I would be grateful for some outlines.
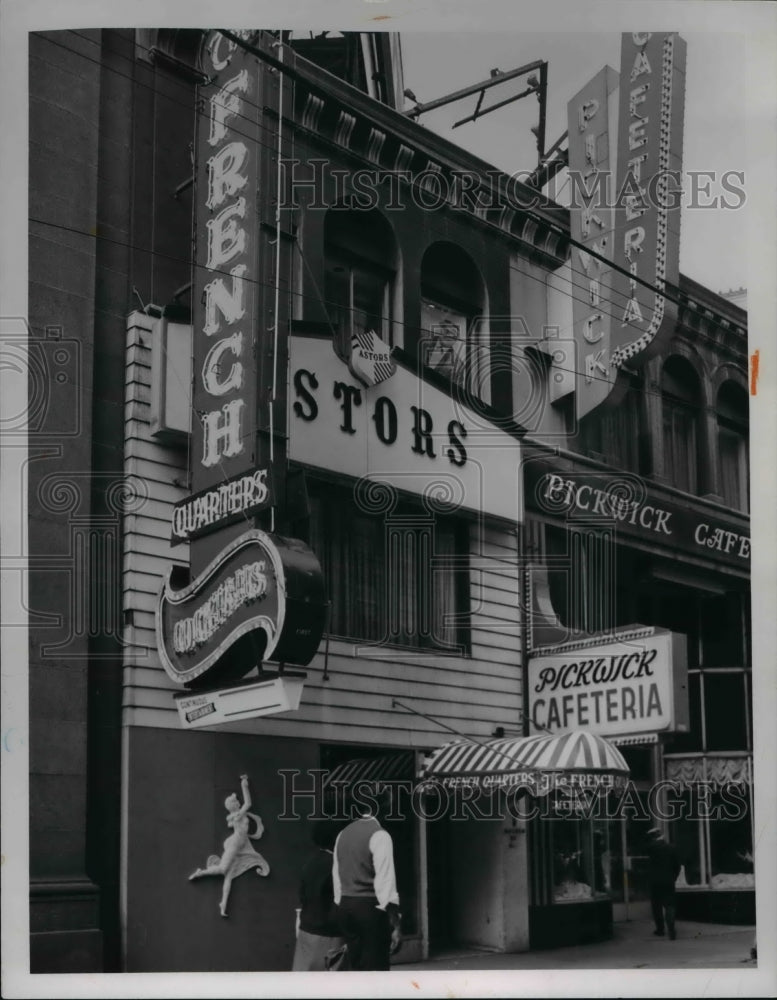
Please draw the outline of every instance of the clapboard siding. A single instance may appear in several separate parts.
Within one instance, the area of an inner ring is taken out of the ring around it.
[[[515,688],[514,672],[505,665],[497,666],[493,674],[482,672],[478,677],[477,687],[472,684],[472,671],[464,668],[472,661],[462,659],[450,660],[450,668],[440,661],[424,663],[421,670],[419,663],[407,664],[395,660],[371,661],[330,654],[327,669],[328,680],[324,680],[324,656],[320,652],[305,669],[308,675],[308,685],[329,688],[376,690],[381,684],[412,683],[418,688],[412,694],[429,698],[431,688],[438,687],[447,689],[439,695],[461,701],[462,696],[477,698],[481,696],[487,701],[495,693],[501,695]],[[138,670],[137,679],[143,686],[173,689],[164,672],[161,677],[156,663],[151,665],[146,657],[128,662],[128,669]],[[153,631],[144,635],[135,634],[136,650],[153,648],[154,640]]]
[[[465,735],[489,737],[496,726],[516,726],[520,720],[521,678],[520,582],[517,534],[482,522],[471,527],[470,563],[470,654],[465,656],[450,656],[352,644],[337,638],[325,639],[307,670],[308,676],[298,712],[215,728],[219,732],[237,732],[398,746],[430,747],[446,738],[445,725]],[[161,667],[156,650],[155,612],[160,586],[171,564],[188,562],[188,545],[170,545],[170,525],[173,505],[187,496],[186,449],[163,447],[150,436],[151,324],[144,315],[135,313],[128,326],[125,410],[125,472],[142,480],[148,495],[139,508],[125,518],[123,601],[125,611],[124,706],[126,724],[180,729],[173,696],[180,691]],[[391,706],[395,698],[424,715],[416,715]],[[329,679],[324,681],[325,660]]]

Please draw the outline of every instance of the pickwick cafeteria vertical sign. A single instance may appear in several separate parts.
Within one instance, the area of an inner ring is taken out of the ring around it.
[[[574,312],[575,338],[578,348],[576,391],[576,411],[579,419],[610,395],[622,366],[661,348],[674,329],[677,308],[663,293],[667,284],[676,285],[679,277],[680,205],[686,45],[677,34],[644,32],[623,34],[617,120],[617,167],[613,185],[606,151],[615,138],[607,108],[611,87],[611,71],[602,71],[569,105],[570,168],[579,172],[577,186],[582,205],[573,211],[572,236],[587,248],[573,252],[572,265],[576,281],[585,292]],[[616,265],[610,269],[600,256]]]

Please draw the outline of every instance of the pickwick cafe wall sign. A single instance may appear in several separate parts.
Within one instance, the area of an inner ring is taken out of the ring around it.
[[[553,734],[579,729],[604,736],[620,736],[645,733],[687,731],[689,723],[687,681],[687,641],[686,636],[653,627],[636,628],[611,636],[555,647],[528,660],[528,705],[531,733],[548,732]]]
[[[680,550],[695,557],[722,563],[749,573],[751,550],[748,518],[744,517],[739,521],[713,510],[702,511],[690,504],[683,504],[654,490],[649,490],[637,477],[625,474],[567,471],[557,470],[549,463],[534,459],[525,464],[526,506],[547,516],[554,517],[571,529],[577,524],[611,524],[618,533],[646,542],[652,547],[667,547],[674,551]]]
[[[196,579],[178,588],[175,570],[171,569],[160,591],[156,614],[157,649],[167,674],[178,684],[200,687],[235,680],[266,660],[301,665],[309,663],[318,648],[324,626],[326,610],[323,576],[316,557],[304,543],[251,529],[229,544]]]

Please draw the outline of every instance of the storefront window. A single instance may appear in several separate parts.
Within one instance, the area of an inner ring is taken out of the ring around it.
[[[710,841],[710,867],[711,871],[710,886],[714,889],[731,889],[754,888],[754,876],[751,819],[749,812],[742,814],[741,804],[747,802],[748,787],[743,785],[735,790],[740,794],[733,796],[734,786],[730,787],[727,796],[717,791],[712,797],[712,809],[717,813],[727,812],[726,817],[709,823]]]
[[[703,707],[701,691],[701,677],[699,671],[688,672],[688,687],[689,727],[687,732],[675,732],[669,735],[665,750],[674,753],[686,753],[703,750]]]
[[[463,654],[468,643],[468,573],[466,565],[468,531],[465,523],[454,518],[421,514],[410,505],[387,514],[369,514],[357,506],[349,490],[317,484],[312,487],[309,542],[320,561],[331,605],[329,633],[337,636]]]
[[[608,895],[611,888],[611,863],[607,822],[570,818],[549,821],[552,831],[553,885],[553,903],[588,900],[597,896]]]
[[[673,821],[671,828],[672,837],[682,866],[681,872],[677,883],[677,887],[706,885],[707,878],[705,860],[705,833],[704,822],[698,818],[698,812],[692,799],[692,792],[685,790],[678,795],[673,796],[679,818]]]
[[[745,642],[745,624],[743,618],[742,595],[737,592],[730,592],[725,594],[705,596],[701,602],[701,624],[702,666],[706,668],[713,667],[738,667],[746,665]]]
[[[711,671],[704,671],[704,703],[706,738],[706,749],[711,751],[730,750],[741,750],[747,748],[747,732],[746,693],[744,672],[735,673]]]

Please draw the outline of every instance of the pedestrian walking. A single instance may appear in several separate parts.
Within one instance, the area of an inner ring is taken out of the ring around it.
[[[662,936],[667,932],[671,941],[676,938],[675,918],[675,883],[681,869],[679,857],[674,847],[667,842],[659,828],[653,827],[648,832],[649,843],[646,850],[649,860],[648,876],[653,920],[655,925],[654,935]]]
[[[390,956],[401,948],[401,916],[395,874],[392,838],[377,819],[377,812],[386,804],[375,783],[361,783],[359,790],[361,801],[369,804],[360,809],[355,819],[338,835],[334,849],[333,872],[334,899],[338,907],[340,926],[348,947],[350,967],[358,971],[382,971],[390,969]]]
[[[300,878],[299,891],[300,906],[297,911],[296,940],[292,971],[326,971],[325,958],[330,951],[341,947],[344,942],[339,928],[337,908],[334,901],[332,873],[334,844],[339,828],[333,820],[321,820],[314,823],[312,830],[312,838],[316,848],[303,867]]]

